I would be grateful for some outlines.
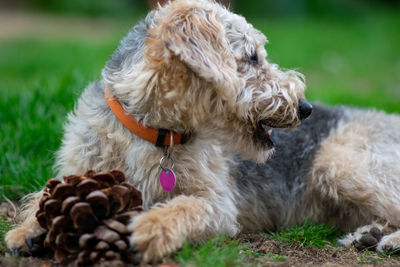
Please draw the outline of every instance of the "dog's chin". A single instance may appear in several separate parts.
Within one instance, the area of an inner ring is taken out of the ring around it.
[[[273,141],[271,139],[272,128],[270,128],[267,126],[261,123],[260,122],[254,130],[253,137],[254,146],[255,150],[252,155],[249,159],[257,163],[262,163],[268,160],[273,154],[275,150]]]
[[[267,127],[260,123],[253,131],[253,134],[249,136],[249,141],[245,146],[241,147],[239,154],[243,160],[249,160],[258,163],[262,163],[266,161],[273,155],[275,151],[274,144],[270,136],[272,129]],[[245,149],[243,152],[243,147]]]

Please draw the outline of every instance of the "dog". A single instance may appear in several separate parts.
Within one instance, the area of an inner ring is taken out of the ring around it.
[[[385,253],[400,247],[400,177],[400,117],[379,112],[343,107],[328,107],[318,104],[310,105],[304,98],[305,84],[303,75],[293,70],[283,70],[267,60],[266,37],[241,16],[210,0],[175,0],[149,13],[145,19],[133,28],[123,40],[102,71],[102,79],[89,85],[79,99],[75,109],[68,117],[61,148],[57,154],[57,165],[59,176],[85,172],[90,169],[109,171],[113,169],[124,171],[130,183],[142,191],[146,211],[129,222],[131,248],[138,251],[145,262],[155,261],[179,249],[185,241],[202,242],[216,235],[234,236],[241,232],[273,231],[298,224],[309,218],[318,223],[328,223],[350,233],[340,241],[347,246],[359,242],[370,229],[381,230],[389,223],[395,230],[380,239],[376,249]],[[24,210],[21,224],[7,233],[5,239],[8,247],[15,252],[31,243],[31,239],[44,232],[34,217],[41,193],[37,193]]]

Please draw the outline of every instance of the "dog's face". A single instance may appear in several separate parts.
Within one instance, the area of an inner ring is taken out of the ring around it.
[[[311,108],[303,101],[305,88],[301,74],[291,71],[281,71],[277,65],[269,63],[266,58],[267,54],[264,47],[267,41],[264,35],[247,22],[244,18],[232,13],[216,3],[205,0],[176,0],[150,14],[146,20],[146,35],[139,53],[125,53],[129,59],[122,60],[119,69],[108,65],[103,74],[105,82],[125,105],[128,111],[134,113],[143,124],[157,128],[173,129],[178,131],[189,130],[196,132],[208,132],[215,139],[221,138],[221,144],[227,144],[226,148],[233,153],[239,153],[245,158],[260,162],[266,160],[273,152],[273,143],[270,137],[270,129],[275,128],[289,128],[297,126]]]

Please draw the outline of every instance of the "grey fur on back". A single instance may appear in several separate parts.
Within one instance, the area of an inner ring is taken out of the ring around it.
[[[139,62],[143,58],[143,53],[139,53],[142,49],[144,47],[145,41],[148,36],[147,29],[151,26],[151,22],[155,13],[152,12],[147,15],[145,19],[141,21],[131,29],[127,35],[121,40],[120,44],[111,57],[107,63],[106,71],[110,73],[118,72],[123,70],[125,65],[131,66],[135,63]]]
[[[299,204],[309,177],[309,171],[314,157],[321,143],[329,134],[331,130],[336,128],[337,123],[345,116],[344,108],[340,107],[333,108],[324,106],[319,104],[314,104],[313,114],[298,127],[288,132],[284,130],[273,130],[272,137],[276,147],[275,154],[266,162],[262,164],[258,164],[250,161],[241,161],[237,158],[237,166],[233,168],[233,175],[237,182],[241,195],[245,198],[248,196],[255,199],[245,199],[258,205],[262,202],[265,207],[262,209],[270,213],[269,216],[257,216],[256,211],[261,209],[255,207],[253,211],[249,211],[241,218],[249,224],[248,220],[253,220],[253,226],[256,230],[259,225],[269,225],[268,229],[275,230],[296,223],[295,212],[296,205]],[[267,222],[261,222],[258,218],[267,218],[271,221]]]

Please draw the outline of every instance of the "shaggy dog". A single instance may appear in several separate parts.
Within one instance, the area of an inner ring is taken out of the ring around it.
[[[124,171],[130,183],[143,191],[145,212],[133,219],[129,224],[131,248],[138,250],[144,261],[154,261],[179,249],[186,240],[203,241],[215,235],[233,236],[240,232],[253,232],[268,229],[273,231],[300,223],[309,217],[316,222],[332,224],[345,231],[356,231],[341,241],[346,245],[359,241],[372,226],[381,229],[387,222],[400,227],[400,116],[341,107],[330,108],[315,104],[313,115],[301,123],[311,112],[312,107],[304,99],[303,76],[295,71],[284,71],[266,59],[266,38],[242,17],[213,2],[205,0],[177,0],[153,11],[126,36],[103,70],[101,80],[88,86],[78,101],[75,111],[69,115],[62,146],[58,154],[57,164],[60,176],[84,172],[90,169],[109,171],[115,168]],[[35,218],[39,193],[30,203],[24,213],[25,221],[7,234],[6,241],[9,248],[16,250],[31,243],[32,238],[43,232]],[[155,145],[129,130],[110,108],[104,94],[106,89],[111,100],[119,103],[127,116],[131,116],[142,126],[167,136]],[[382,237],[377,247],[377,251],[389,251],[400,247],[400,230]],[[159,180],[162,169],[174,171],[176,179],[175,186],[171,191],[164,191]]]

